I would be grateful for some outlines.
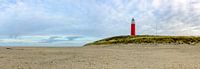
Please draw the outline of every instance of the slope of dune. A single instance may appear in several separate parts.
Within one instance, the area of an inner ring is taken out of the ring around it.
[[[118,36],[107,38],[100,40],[90,43],[89,43],[84,46],[95,45],[99,45],[114,44],[187,44],[192,45],[199,44],[200,42],[200,36],[162,36],[146,35],[138,35],[136,36]]]

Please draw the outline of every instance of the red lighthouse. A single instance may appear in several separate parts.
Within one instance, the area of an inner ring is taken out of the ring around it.
[[[131,36],[136,36],[136,27],[134,18],[132,18],[131,27]]]

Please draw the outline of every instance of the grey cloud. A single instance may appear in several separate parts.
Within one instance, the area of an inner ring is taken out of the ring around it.
[[[130,30],[130,21],[133,16],[135,17],[137,24],[137,28],[138,34],[155,34],[156,27],[155,29],[156,23],[158,27],[158,34],[164,34],[181,35],[178,33],[182,33],[191,31],[190,33],[194,34],[197,33],[191,30],[199,31],[200,21],[200,14],[196,12],[200,9],[196,9],[192,6],[198,2],[185,2],[186,0],[181,1],[177,0],[161,0],[158,2],[160,0],[135,0],[129,1],[119,0],[107,1],[103,0],[99,1],[84,1],[76,0],[72,1],[70,0],[50,1],[46,0],[42,1],[39,0],[31,1],[26,0],[20,5],[12,5],[19,9],[12,8],[5,11],[0,11],[7,15],[0,14],[1,25],[0,26],[0,34],[9,35],[19,35],[50,34],[75,34],[79,35],[98,36],[103,36],[124,35],[128,35]],[[37,7],[34,3],[38,3]],[[182,28],[176,28],[180,26]],[[189,30],[183,30],[187,28]],[[159,4],[157,6],[156,2]]]
[[[44,39],[38,42],[41,43],[51,43],[62,42],[71,43],[66,41],[72,41],[70,42],[75,41],[77,41],[75,40],[83,37],[77,36],[68,36],[64,37],[58,36],[52,36],[47,39]]]
[[[41,40],[39,43],[51,43],[63,41],[67,41],[62,39],[63,40],[59,39],[56,38],[60,38],[62,37],[55,36],[51,37],[50,38]]]

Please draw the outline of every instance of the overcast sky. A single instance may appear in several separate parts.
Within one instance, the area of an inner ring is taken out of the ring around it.
[[[79,46],[92,41],[107,37],[119,35],[130,35],[130,26],[131,18],[134,17],[136,21],[137,30],[137,34],[145,34],[152,35],[156,33],[156,24],[157,26],[157,31],[159,35],[200,35],[200,0],[0,0],[0,46],[50,46],[48,45],[55,46]]]

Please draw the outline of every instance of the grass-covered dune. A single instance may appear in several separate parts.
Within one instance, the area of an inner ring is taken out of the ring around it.
[[[89,43],[84,46],[93,45],[99,45],[114,44],[132,44],[130,43],[139,44],[187,44],[194,45],[200,43],[200,36],[162,36],[146,35],[139,35],[135,36],[117,36],[109,38],[107,38],[93,42],[94,43]]]

